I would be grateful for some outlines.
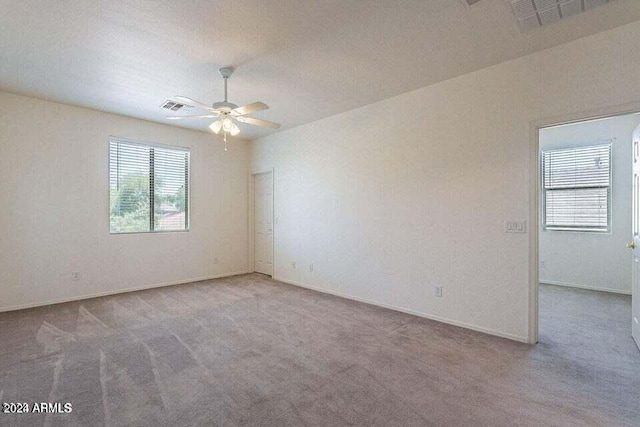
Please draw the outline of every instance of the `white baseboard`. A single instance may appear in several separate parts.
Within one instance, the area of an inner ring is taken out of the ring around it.
[[[56,304],[75,301],[131,292],[148,289],[164,287],[202,281],[234,276],[250,273],[252,271],[239,271],[204,277],[167,282],[158,284],[145,285],[137,287],[128,288],[95,293],[72,297],[58,299],[41,302],[30,303],[5,307],[0,307],[0,313],[5,312]]]
[[[546,284],[551,285],[568,287],[589,290],[614,293],[618,294],[631,295],[631,291],[599,287],[596,287],[585,285],[569,283],[557,281],[545,280],[540,280],[540,284]]]
[[[452,319],[446,318],[392,305],[378,302],[366,299],[345,294],[335,291],[314,286],[286,279],[274,277],[274,280],[328,294],[388,309],[409,314],[428,319],[476,331],[503,338],[525,343],[529,343],[528,338],[512,334],[500,332],[495,330],[457,321]]]

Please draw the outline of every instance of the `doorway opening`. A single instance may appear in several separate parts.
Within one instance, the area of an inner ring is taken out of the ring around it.
[[[274,277],[274,269],[274,188],[273,171],[267,171],[265,172],[253,173],[251,181],[252,185],[251,209],[252,249],[253,271]]]
[[[639,356],[636,341],[640,342],[639,316],[640,250],[633,249],[636,242],[640,246],[640,113],[631,113],[538,128],[538,198],[537,203],[538,283],[538,341],[546,345],[562,346],[567,355],[583,360],[595,357],[612,357],[611,349],[615,348],[615,357],[634,360]]]

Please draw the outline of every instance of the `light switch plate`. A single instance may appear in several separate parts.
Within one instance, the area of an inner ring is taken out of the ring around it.
[[[505,222],[505,233],[525,233],[527,232],[526,221],[509,220]]]

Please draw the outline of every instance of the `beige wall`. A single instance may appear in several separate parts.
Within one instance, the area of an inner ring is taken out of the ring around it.
[[[252,171],[275,167],[276,253],[275,276],[284,280],[520,340],[527,340],[529,260],[536,258],[529,250],[529,234],[504,234],[504,221],[530,219],[530,179],[531,123],[547,118],[640,101],[640,87],[638,83],[640,23],[636,23],[447,81],[267,137],[251,144],[249,165]],[[0,251],[0,309],[246,271],[247,154],[242,143],[235,144],[226,156],[211,135],[7,94],[0,94]],[[187,233],[108,235],[107,140],[109,135],[192,147],[192,230]],[[443,286],[443,298],[434,297],[433,287]],[[70,280],[72,270],[82,273],[79,281]]]
[[[234,142],[227,153],[212,135],[0,92],[0,230],[0,310],[169,283],[186,281],[247,271],[247,148],[245,142]],[[191,148],[191,231],[182,233],[109,235],[108,140],[110,135]],[[72,271],[80,272],[80,281],[72,280]]]
[[[529,234],[504,234],[504,221],[530,219],[530,163],[532,123],[554,117],[640,101],[640,84],[638,80],[640,23],[635,23],[424,88],[258,140],[251,145],[251,169],[275,167],[276,255],[275,276],[287,281],[428,316],[437,319],[520,340],[528,339],[528,291],[529,261],[536,258],[529,248]],[[434,297],[433,286],[443,286],[443,298]]]
[[[546,231],[541,230],[539,244],[540,262],[540,282],[631,294],[631,253],[625,246],[631,240],[632,230],[631,224],[632,214],[632,133],[640,123],[640,115],[634,114],[544,129],[540,130],[540,149],[553,149],[595,144],[610,141],[612,145],[611,232],[605,233]]]

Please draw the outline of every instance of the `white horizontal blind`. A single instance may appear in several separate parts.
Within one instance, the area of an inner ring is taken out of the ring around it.
[[[609,227],[611,170],[611,144],[600,144],[573,148],[543,151],[542,156],[544,203],[544,226],[548,229],[594,231],[607,231]]]
[[[188,181],[189,153],[172,149],[154,148],[154,230],[159,231],[169,231],[184,230],[188,228]]]
[[[125,233],[167,231],[184,231],[189,229],[189,167],[190,155],[188,149],[166,147],[111,138],[110,143],[110,227],[111,233]]]

